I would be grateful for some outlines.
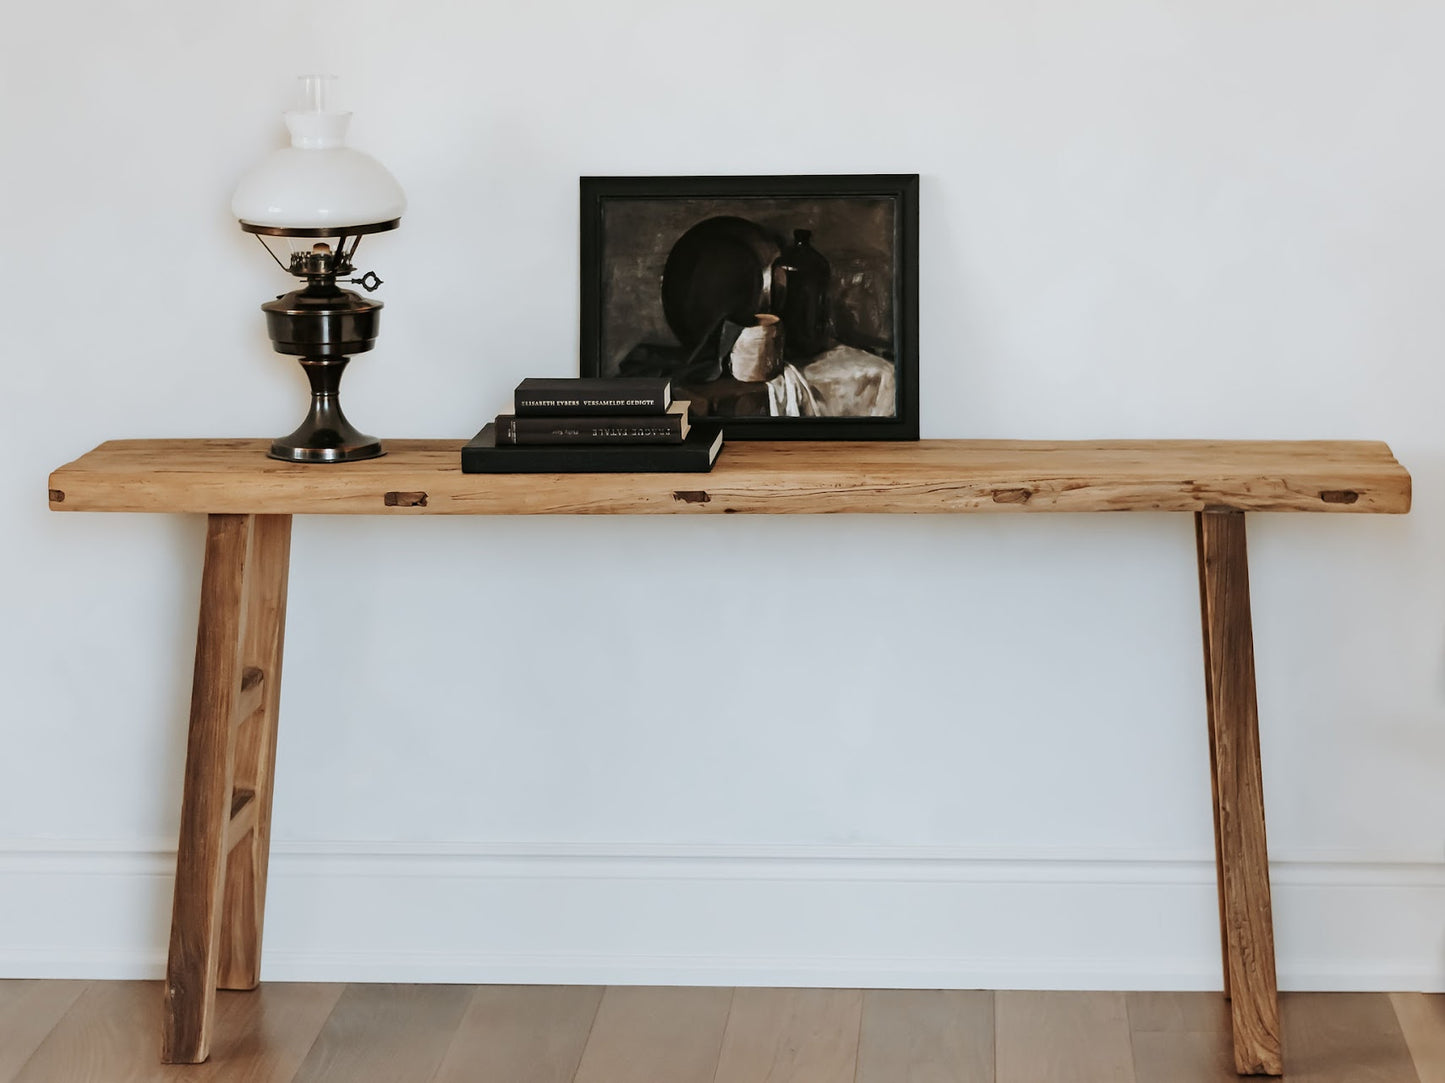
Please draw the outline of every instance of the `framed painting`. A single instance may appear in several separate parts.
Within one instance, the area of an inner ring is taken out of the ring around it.
[[[581,179],[581,376],[666,376],[672,380],[674,396],[691,402],[693,415],[721,420],[727,439],[913,440],[918,438],[917,174],[871,175],[688,177],[585,177]]]

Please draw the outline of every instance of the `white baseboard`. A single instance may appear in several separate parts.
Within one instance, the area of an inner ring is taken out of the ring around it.
[[[273,853],[263,974],[273,980],[853,986],[870,987],[1208,989],[1220,987],[1213,865],[1210,855],[1107,851],[815,846],[723,846],[308,843],[277,845]],[[175,851],[161,844],[27,841],[0,843],[0,977],[156,978],[162,976]],[[1286,990],[1445,990],[1445,863],[1334,853],[1272,861],[1280,986]]]

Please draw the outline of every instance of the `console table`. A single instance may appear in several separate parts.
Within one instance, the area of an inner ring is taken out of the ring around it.
[[[199,513],[208,517],[165,997],[162,1060],[197,1063],[208,1057],[216,988],[251,989],[258,985],[292,515],[898,513],[1153,511],[1193,513],[1196,523],[1224,988],[1232,1003],[1235,1063],[1240,1074],[1281,1074],[1282,1064],[1258,731],[1244,519],[1246,512],[1405,513],[1410,505],[1410,477],[1383,443],[1348,441],[1149,441],[1059,442],[933,440],[909,443],[732,443],[708,474],[468,475],[459,472],[459,441],[392,441],[382,459],[343,465],[300,465],[269,460],[264,440],[110,441],[50,475],[50,508],[59,511]]]

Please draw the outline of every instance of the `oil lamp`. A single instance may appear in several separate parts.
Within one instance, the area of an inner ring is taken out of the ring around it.
[[[296,431],[271,443],[270,457],[295,462],[344,462],[373,458],[384,453],[380,441],[355,429],[346,419],[339,402],[339,381],[351,356],[373,349],[382,304],[341,288],[338,283],[355,284],[372,293],[382,282],[373,271],[353,278],[355,253],[362,237],[396,228],[405,206],[405,195],[391,174],[375,159],[344,144],[351,113],[336,111],[330,103],[334,76],[301,76],[298,106],[284,114],[292,145],[273,152],[240,180],[231,207],[243,230],[256,235],[281,267],[305,285],[262,305],[275,350],[298,357],[312,387],[309,414]]]

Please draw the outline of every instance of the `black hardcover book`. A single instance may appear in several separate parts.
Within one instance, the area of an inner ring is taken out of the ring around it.
[[[646,416],[519,417],[511,414],[499,414],[494,422],[496,444],[519,445],[675,444],[683,441],[690,429],[687,400],[675,400],[666,414]]]
[[[618,377],[614,378],[529,378],[522,381],[514,391],[514,411],[517,416],[643,415],[666,413],[672,401],[670,380],[659,377]]]
[[[723,443],[723,429],[714,423],[695,422],[683,442],[672,444],[637,444],[510,446],[496,444],[494,423],[488,423],[476,437],[461,449],[461,464],[463,473],[623,473],[646,472],[709,472]]]

